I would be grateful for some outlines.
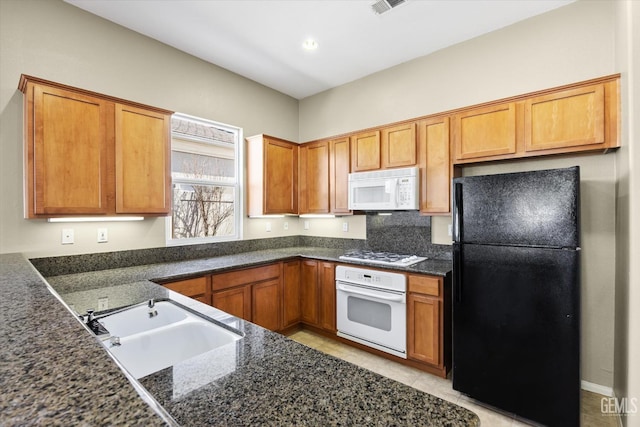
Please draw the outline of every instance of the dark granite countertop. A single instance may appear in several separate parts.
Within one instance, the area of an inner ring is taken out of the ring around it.
[[[97,340],[47,288],[47,283],[20,254],[0,256],[2,268],[0,315],[1,372],[0,425],[129,425],[161,425],[174,420],[183,425],[419,425],[479,426],[478,416],[463,408],[315,350],[154,284],[150,280],[176,279],[245,266],[257,265],[298,256],[337,261],[341,251],[323,248],[289,248],[240,254],[216,258],[148,265],[50,277],[48,281],[67,304],[80,306],[97,295],[107,296],[111,307],[130,305],[152,297],[173,299],[244,333],[245,338],[135,381],[123,373]],[[447,275],[451,261],[427,261],[403,270],[426,274]],[[156,400],[162,407],[153,408]]]

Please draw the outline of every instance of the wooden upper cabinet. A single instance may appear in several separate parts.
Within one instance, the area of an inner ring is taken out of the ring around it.
[[[382,168],[392,168],[413,166],[417,164],[417,152],[416,123],[407,123],[402,125],[384,128],[381,131],[381,146]]]
[[[424,214],[448,214],[450,210],[450,198],[451,190],[450,186],[453,170],[450,155],[450,144],[449,117],[438,117],[424,120],[419,123],[419,136],[420,158],[425,163],[421,164],[420,183],[420,212]]]
[[[343,138],[330,141],[330,177],[329,182],[330,188],[329,192],[330,196],[330,209],[332,213],[350,213],[348,206],[348,175],[350,172],[350,140],[348,136]]]
[[[106,101],[68,90],[45,86],[29,82],[24,89],[25,95],[25,173],[27,193],[25,211],[27,217],[72,214],[106,214],[109,210],[108,192],[110,163],[111,141],[108,131],[110,114],[114,111]]]
[[[115,111],[116,195],[116,213],[145,213],[168,214],[171,209],[170,131],[170,115],[163,114],[116,103]]]
[[[355,172],[373,170],[381,169],[381,158],[380,135],[380,131],[379,130],[357,134],[351,137],[351,171]]]
[[[558,148],[562,148],[605,143],[605,93],[604,84],[598,84],[549,94],[531,98],[525,101],[525,145],[526,151],[532,151]]]
[[[518,137],[516,120],[517,116],[516,112],[517,104],[513,102],[464,111],[454,116],[454,132],[455,160],[474,159],[501,155],[516,154]]]
[[[246,139],[247,145],[248,215],[283,214],[298,214],[298,145],[294,143],[265,135],[257,135]]]
[[[299,213],[330,213],[330,153],[329,141],[315,143],[307,144],[299,148]]]
[[[24,93],[25,215],[28,219],[70,215],[114,215],[122,213],[133,213],[147,215],[166,215],[170,210],[170,111],[150,107],[24,75],[20,79],[19,89]]]

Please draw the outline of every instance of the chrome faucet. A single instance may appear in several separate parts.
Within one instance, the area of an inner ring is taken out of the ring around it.
[[[155,302],[153,298],[148,300],[148,313],[150,318],[158,315],[157,311],[155,308]]]

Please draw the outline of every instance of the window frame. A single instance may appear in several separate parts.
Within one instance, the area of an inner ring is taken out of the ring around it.
[[[234,165],[235,184],[204,180],[182,179],[175,180],[173,176],[173,166],[171,170],[171,214],[165,219],[165,234],[166,246],[180,246],[243,240],[244,188],[244,147],[243,128],[181,113],[174,113],[172,117],[202,124],[206,126],[212,126],[228,132],[232,132],[235,136],[234,151],[235,160]],[[173,188],[175,183],[191,185],[190,184],[222,185],[234,188],[235,194],[234,201],[235,205],[233,222],[235,231],[234,235],[185,238],[173,238]],[[175,138],[191,143],[206,144],[213,144],[209,141],[193,136],[181,136]],[[174,134],[172,130],[171,135],[171,147],[170,151],[173,156],[174,149]]]

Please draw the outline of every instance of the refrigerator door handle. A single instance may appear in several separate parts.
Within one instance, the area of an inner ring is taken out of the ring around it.
[[[455,183],[453,188],[454,192],[453,215],[453,225],[452,236],[454,242],[460,242],[462,237],[461,223],[462,207],[462,183]]]
[[[456,303],[460,303],[462,300],[462,247],[459,245],[454,245],[453,250],[453,272],[454,298]]]

